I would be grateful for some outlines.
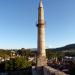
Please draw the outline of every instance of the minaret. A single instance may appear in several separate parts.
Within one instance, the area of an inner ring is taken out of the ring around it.
[[[38,10],[38,25],[37,23],[38,31],[38,41],[37,45],[38,43],[37,50],[37,66],[41,66],[39,67],[47,65],[46,57],[45,46],[45,23],[44,14],[44,10],[42,0],[40,0],[40,2]]]

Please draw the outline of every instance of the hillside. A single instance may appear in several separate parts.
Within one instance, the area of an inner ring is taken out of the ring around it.
[[[63,47],[58,48],[54,48],[50,49],[52,48],[46,49],[49,50],[60,51],[66,51],[64,50],[71,51],[75,51],[75,44],[70,44]]]

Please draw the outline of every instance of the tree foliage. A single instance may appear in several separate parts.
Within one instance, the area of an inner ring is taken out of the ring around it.
[[[30,50],[32,49],[27,49],[21,48],[21,49],[17,51],[17,55],[18,54],[22,56],[26,56],[27,57],[36,55]]]
[[[11,53],[11,51],[10,50],[6,50],[0,49],[0,57],[6,58],[4,57],[10,57]]]
[[[62,52],[52,51],[47,50],[46,54],[48,59],[49,59],[53,57],[61,58],[65,56],[66,55]]]
[[[31,67],[31,63],[27,61],[27,59],[23,57],[16,57],[15,59],[11,59],[8,61],[7,61],[0,63],[0,69],[3,69],[5,71],[20,70],[23,69],[30,67]],[[1,65],[3,65],[2,68],[1,67]]]

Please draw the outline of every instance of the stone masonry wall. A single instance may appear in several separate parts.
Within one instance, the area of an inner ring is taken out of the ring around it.
[[[44,69],[44,75],[67,75],[69,74],[65,74],[65,73],[55,69],[48,66],[44,66],[43,71]]]

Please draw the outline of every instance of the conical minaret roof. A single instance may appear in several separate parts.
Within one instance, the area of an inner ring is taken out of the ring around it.
[[[42,0],[40,0],[40,4],[39,7],[43,7],[43,5]]]
[[[38,23],[44,23],[44,11],[43,4],[42,0],[40,0],[38,12]]]

